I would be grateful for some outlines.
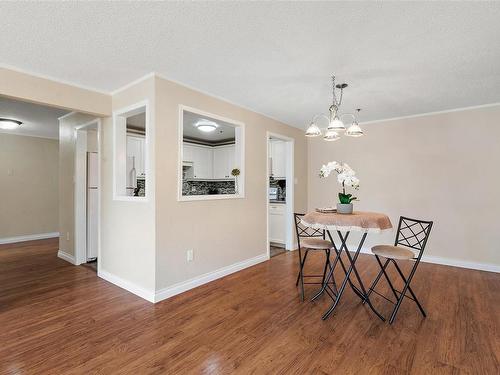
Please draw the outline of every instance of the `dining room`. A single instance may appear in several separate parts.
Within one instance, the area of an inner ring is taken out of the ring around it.
[[[500,95],[499,2],[138,2],[2,2],[0,98],[71,111],[59,126],[59,145],[85,151],[77,130],[92,126],[98,186],[96,231],[97,273],[63,253],[84,238],[72,230],[75,215],[59,216],[60,241],[0,242],[0,374],[499,374],[500,365],[500,236],[499,225]],[[72,159],[58,165],[59,190],[69,192],[59,203],[60,213],[85,208],[93,185],[73,195],[74,182],[90,171]],[[16,151],[0,161],[0,194],[5,202],[12,199],[3,180],[18,181],[21,188],[40,171],[13,166],[25,149],[7,139],[4,148]],[[24,132],[27,123],[7,112],[0,122]],[[5,214],[0,228],[10,226],[14,216]],[[13,214],[24,211],[10,201]]]

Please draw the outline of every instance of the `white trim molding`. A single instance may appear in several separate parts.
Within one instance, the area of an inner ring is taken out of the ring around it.
[[[423,117],[437,115],[445,114],[464,111],[488,108],[493,107],[500,106],[500,103],[491,103],[487,104],[465,107],[454,108],[446,110],[437,111],[420,113],[409,115],[389,118],[385,118],[376,120],[367,121],[363,122],[359,122],[360,125],[373,124],[394,121],[410,119]]]
[[[29,75],[34,77],[43,79],[47,80],[61,84],[85,90],[107,95],[110,95],[109,91],[94,87],[85,85],[70,81],[65,80],[48,75],[43,74],[28,70],[19,68],[8,64],[0,63],[0,68],[13,71],[19,73]]]
[[[52,238],[58,237],[60,236],[59,232],[51,232],[49,233],[34,234],[28,235],[23,235],[19,236],[9,237],[0,238],[0,244],[6,244],[22,242],[36,240]]]
[[[247,268],[265,261],[269,259],[268,254],[264,253],[255,257],[223,267],[217,270],[203,274],[194,278],[187,280],[159,290],[155,293],[154,302],[158,302],[197,287],[210,282]]]
[[[427,255],[423,255],[421,261],[425,263],[429,263],[442,265],[483,271],[491,272],[500,273],[500,265],[489,263],[480,263],[442,257]],[[364,246],[361,251],[362,255],[363,254],[373,255],[370,248]],[[351,244],[350,246],[355,246]]]
[[[155,302],[155,295],[154,291],[146,289],[134,283],[124,279],[102,269],[98,271],[97,275],[101,278],[144,299],[150,302]]]
[[[446,258],[434,256],[425,256],[425,254],[422,258],[422,262],[444,265],[476,270],[500,273],[500,265],[497,265],[489,263],[481,263],[466,261],[463,260]]]
[[[178,107],[178,149],[177,172],[177,201],[181,202],[188,201],[195,201],[221,199],[245,199],[245,187],[246,183],[245,176],[246,172],[245,155],[245,123],[218,115],[185,105],[181,104]],[[183,133],[184,127],[184,113],[185,111],[209,118],[225,122],[234,126],[235,130],[235,165],[239,165],[240,173],[238,177],[238,192],[234,194],[214,195],[182,195],[183,175],[184,143]]]
[[[129,106],[113,111],[113,159],[112,163],[113,191],[113,201],[142,202],[148,202],[153,195],[152,189],[147,187],[154,186],[154,180],[152,176],[154,172],[154,141],[153,126],[151,123],[151,115],[153,111],[150,107],[149,100],[145,99]],[[146,187],[145,196],[141,197],[128,196],[124,194],[126,182],[125,172],[126,156],[126,117],[143,112],[145,113],[145,169],[146,179],[145,183]]]
[[[76,261],[74,256],[62,250],[59,250],[57,254],[58,257],[74,265],[76,265]]]

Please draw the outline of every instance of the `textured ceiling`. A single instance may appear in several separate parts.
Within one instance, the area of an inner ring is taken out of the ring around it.
[[[492,103],[500,100],[500,2],[343,2],[216,3],[92,2],[36,3],[0,2],[0,64],[111,92],[153,70],[171,79],[224,98],[295,126],[304,127],[313,114],[326,111],[330,101],[330,75],[335,72],[340,81],[347,81],[350,85],[345,94],[344,111],[363,108],[361,120],[366,121]]]
[[[4,118],[15,119],[24,123],[19,128],[14,130],[0,130],[3,133],[59,139],[59,122],[58,118],[69,112],[67,111],[48,107],[35,104],[18,101],[0,97],[0,118]]]

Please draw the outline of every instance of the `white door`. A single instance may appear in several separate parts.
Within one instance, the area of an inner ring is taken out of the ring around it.
[[[87,155],[87,237],[87,261],[93,259],[97,258],[98,250],[98,193],[99,195],[98,187],[98,154],[94,152],[89,152]]]

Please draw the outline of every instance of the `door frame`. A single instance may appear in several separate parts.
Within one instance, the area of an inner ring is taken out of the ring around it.
[[[286,143],[286,190],[285,219],[286,223],[285,242],[285,249],[288,251],[295,250],[294,237],[294,185],[295,181],[294,172],[294,150],[295,142],[294,138],[268,131],[266,133],[266,179],[265,189],[266,207],[266,224],[267,258],[270,258],[269,224],[269,194],[268,196],[270,166],[269,165],[270,152],[269,141],[271,137],[280,139]]]
[[[102,188],[101,181],[101,163],[102,157],[101,140],[102,128],[101,119],[97,118],[74,128],[75,152],[74,197],[74,238],[75,260],[76,265],[86,263],[87,259],[87,214],[86,216],[87,206],[86,176],[87,168],[87,131],[96,124],[97,136],[98,162],[98,206],[97,211],[98,231],[97,235],[98,239],[98,263],[97,261],[98,272],[100,271],[101,245],[101,230],[100,226],[101,220],[101,192]]]

